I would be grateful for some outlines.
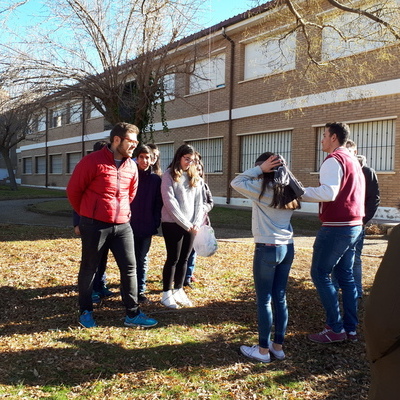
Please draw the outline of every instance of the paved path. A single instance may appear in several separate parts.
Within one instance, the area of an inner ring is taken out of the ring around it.
[[[0,201],[0,223],[14,224],[33,225],[63,227],[72,227],[72,217],[51,216],[28,211],[26,208],[29,205],[52,200],[55,199],[27,199],[25,200],[10,200]],[[236,230],[219,229],[215,226],[215,232],[218,239],[228,241],[240,241],[253,242],[251,232],[238,229]],[[366,237],[363,254],[373,256],[381,257],[386,249],[387,240],[379,237]],[[315,236],[294,236],[295,247],[311,248],[314,242]]]
[[[27,210],[27,206],[33,204],[46,201],[54,200],[56,199],[25,199],[23,200],[6,200],[0,201],[0,223],[34,225],[64,227],[72,227],[72,214],[71,217],[52,216],[31,212]]]

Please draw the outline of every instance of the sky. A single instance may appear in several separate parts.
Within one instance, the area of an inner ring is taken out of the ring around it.
[[[214,25],[220,22],[230,18],[236,15],[255,7],[254,2],[246,0],[206,0],[205,5],[207,10],[204,16],[204,26],[206,27]]]
[[[201,17],[200,22],[203,28],[211,26],[230,18],[238,14],[255,7],[255,0],[205,0],[204,5],[205,11],[203,16]],[[30,16],[39,13],[41,0],[30,0],[27,4],[19,8],[18,13],[20,17],[18,23],[23,24],[29,22]]]

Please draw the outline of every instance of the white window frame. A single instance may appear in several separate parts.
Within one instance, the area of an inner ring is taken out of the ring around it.
[[[259,38],[249,43],[245,43],[244,56],[244,79],[247,80],[269,75],[285,72],[296,68],[296,47],[297,37],[295,32],[287,35]]]
[[[225,53],[219,53],[208,58],[196,61],[193,73],[190,76],[190,86],[189,93],[192,94],[203,92],[218,88],[225,87]]]
[[[366,157],[367,165],[372,168],[377,172],[390,172],[394,171],[395,144],[396,128],[396,116],[384,119],[378,119],[348,122],[350,130],[350,139],[356,143],[357,147],[357,153]],[[321,141],[322,135],[325,130],[325,126],[317,127],[317,133],[318,143],[316,172],[328,154],[321,150]]]
[[[211,137],[209,138],[198,139],[192,140],[185,140],[186,143],[194,147],[197,152],[201,155],[204,166],[204,174],[219,173],[223,173],[223,137]]]
[[[253,167],[256,160],[262,153],[267,152],[277,153],[283,156],[290,168],[291,163],[292,149],[292,143],[293,129],[289,127],[288,129],[247,134],[240,135],[240,147],[241,151],[240,156],[240,172],[242,172]]]
[[[57,128],[62,126],[66,124],[67,118],[67,109],[64,107],[60,106],[60,107],[53,108],[49,110],[49,118],[50,128]]]

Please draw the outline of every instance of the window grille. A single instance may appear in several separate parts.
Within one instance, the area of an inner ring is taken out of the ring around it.
[[[187,141],[187,143],[194,147],[197,152],[201,155],[205,173],[219,173],[223,171],[223,138],[211,138],[209,139],[195,140],[191,141]]]
[[[240,166],[240,173],[254,166],[255,161],[258,157],[260,155],[265,152],[270,152],[277,153],[283,156],[290,167],[291,161],[291,154],[292,130],[286,130],[284,131],[280,131],[256,134],[246,135],[241,136],[240,145],[241,153]]]
[[[394,171],[394,154],[396,123],[394,118],[389,120],[383,120],[349,123],[350,131],[350,139],[356,143],[357,147],[357,153],[366,156],[367,164],[376,171]],[[321,150],[321,140],[325,127],[319,127],[317,130],[318,140],[317,161],[316,170],[318,171],[327,154]]]

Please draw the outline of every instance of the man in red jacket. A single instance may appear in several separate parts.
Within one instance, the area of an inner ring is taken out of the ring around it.
[[[119,123],[110,131],[110,144],[99,151],[88,154],[76,166],[67,187],[68,198],[75,211],[81,216],[79,226],[82,243],[82,256],[78,280],[80,314],[79,321],[83,327],[88,328],[97,326],[93,316],[92,292],[94,275],[104,252],[108,247],[112,252],[120,270],[121,282],[121,295],[126,309],[125,326],[135,326],[150,327],[156,325],[157,321],[140,312],[137,295],[136,262],[134,254],[134,246],[133,235],[130,223],[130,204],[135,196],[138,183],[138,174],[136,165],[131,159],[134,150],[138,144],[137,137],[139,130],[135,125],[124,123]]]

